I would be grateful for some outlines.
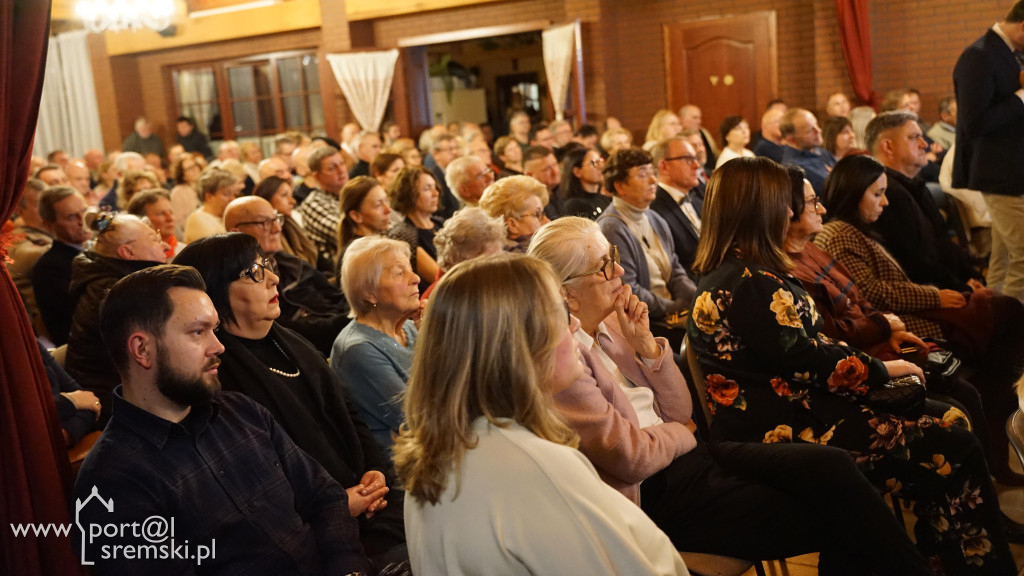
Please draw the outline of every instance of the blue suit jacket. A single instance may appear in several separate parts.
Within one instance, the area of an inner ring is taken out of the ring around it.
[[[1024,193],[1024,104],[1014,92],[1021,87],[1020,68],[1013,54],[999,35],[990,29],[986,34],[965,49],[955,65],[953,76],[958,108],[958,117],[953,175],[953,186],[978,190],[982,192],[1016,196]]]

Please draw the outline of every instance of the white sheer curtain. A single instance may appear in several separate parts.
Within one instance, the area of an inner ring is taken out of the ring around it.
[[[364,130],[377,132],[385,112],[399,53],[397,49],[384,51],[326,55],[337,81],[357,121]]]
[[[549,90],[557,120],[563,120],[568,87],[574,52],[577,23],[548,28],[542,32],[543,48],[543,56]]]
[[[215,111],[213,103],[217,100],[215,75],[212,68],[201,68],[190,70],[183,70],[178,72],[177,81],[178,101],[181,107],[182,114],[190,116],[194,119],[203,132],[209,132],[210,122]]]
[[[62,149],[74,156],[80,156],[90,148],[104,149],[99,119],[99,114],[86,31],[75,31],[61,34],[50,38],[33,154],[44,155],[55,149]]]

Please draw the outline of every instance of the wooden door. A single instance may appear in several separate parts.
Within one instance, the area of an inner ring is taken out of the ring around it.
[[[759,129],[760,118],[768,102],[777,96],[777,62],[776,15],[773,10],[731,17],[669,24],[664,25],[667,85],[669,107],[677,112],[685,104],[695,104],[702,109],[704,126],[718,139],[718,125],[727,115],[741,115],[749,122],[752,131]]]

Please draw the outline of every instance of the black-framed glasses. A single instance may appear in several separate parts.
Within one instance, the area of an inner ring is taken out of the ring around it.
[[[271,263],[269,259],[262,259],[261,261],[255,262],[246,269],[239,273],[238,279],[244,278],[248,276],[254,283],[261,283],[265,278],[266,270],[271,268]]]
[[[820,206],[822,206],[821,200],[819,196],[815,195],[811,199],[805,200],[805,206],[812,206],[812,211],[817,212]]]
[[[689,164],[698,164],[699,166],[699,161],[697,157],[693,155],[680,155],[682,156],[669,157],[662,159],[667,162],[681,160]]]
[[[620,263],[620,255],[617,245],[611,245],[606,259],[598,269],[570,276],[563,281],[564,283],[574,279],[599,273],[602,273],[606,281],[612,280],[615,272],[615,266]]]
[[[265,231],[270,231],[272,223],[276,222],[278,226],[283,226],[284,218],[284,214],[277,214],[272,218],[255,221],[242,222],[235,225],[238,226],[260,226]]]

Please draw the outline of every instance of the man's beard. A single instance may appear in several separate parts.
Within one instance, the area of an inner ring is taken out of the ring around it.
[[[218,376],[214,374],[205,374],[206,371],[219,365],[220,361],[218,357],[211,358],[203,365],[202,372],[197,376],[184,374],[176,370],[171,364],[168,351],[162,344],[157,344],[157,368],[156,380],[157,388],[163,396],[182,406],[199,406],[207,404],[219,394],[221,387]]]

